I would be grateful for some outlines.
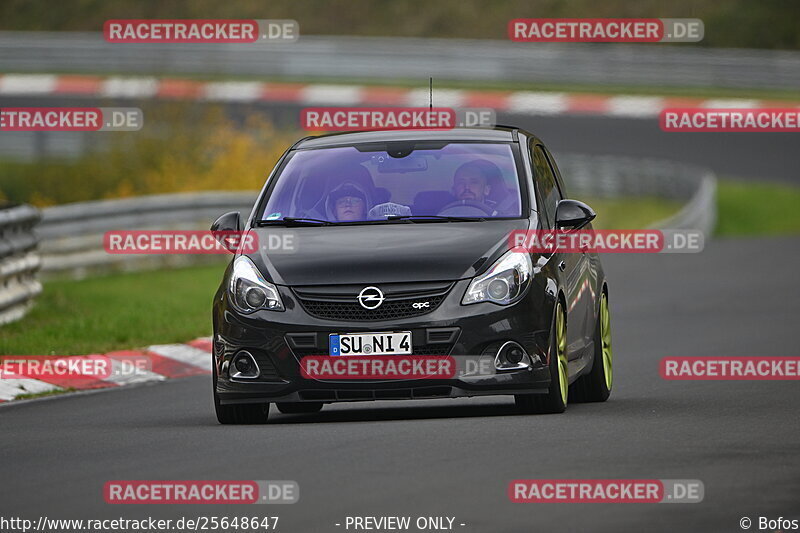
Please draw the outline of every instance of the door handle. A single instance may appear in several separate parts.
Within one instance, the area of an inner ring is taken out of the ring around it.
[[[562,260],[558,265],[559,270],[563,272],[565,270],[566,266],[566,265],[565,261]]]

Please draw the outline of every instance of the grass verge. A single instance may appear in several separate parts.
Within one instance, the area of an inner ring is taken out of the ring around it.
[[[654,223],[665,219],[679,211],[682,206],[680,202],[664,200],[657,198],[617,198],[609,199],[577,198],[588,204],[595,210],[597,217],[593,223],[594,229],[635,229],[647,227]]]
[[[180,342],[211,334],[211,302],[224,270],[224,264],[210,266],[112,275],[76,281],[62,280],[47,282],[33,309],[23,320],[0,328],[0,353],[15,355],[79,355],[142,347],[150,344]]]
[[[14,397],[15,400],[22,400],[35,399],[58,395],[71,392],[75,392],[77,390],[73,388],[67,388],[61,389],[52,390],[44,392],[36,393],[28,393],[20,394]]]
[[[788,235],[800,234],[800,187],[786,184],[772,183],[745,182],[728,179],[721,179],[718,184],[718,217],[716,234],[722,236]]]

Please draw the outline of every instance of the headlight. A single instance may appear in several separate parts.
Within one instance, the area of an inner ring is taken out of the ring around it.
[[[234,261],[229,288],[231,300],[234,306],[241,312],[250,313],[260,309],[276,311],[284,311],[284,307],[276,286],[265,280],[252,261],[247,256],[241,256]]]
[[[496,261],[494,265],[484,274],[472,280],[462,300],[463,305],[481,302],[490,302],[502,305],[509,305],[522,298],[533,274],[533,265],[529,255],[521,252],[509,251]]]

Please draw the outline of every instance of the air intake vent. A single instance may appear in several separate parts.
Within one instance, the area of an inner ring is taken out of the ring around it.
[[[435,310],[442,302],[452,287],[453,282],[427,282],[423,283],[393,283],[376,285],[384,293],[385,299],[376,309],[365,309],[356,298],[365,285],[353,285],[298,287],[292,288],[303,308],[311,315],[318,318],[342,321],[381,321],[401,319],[423,315]]]
[[[426,330],[427,340],[427,344],[450,344],[455,342],[460,331],[460,328],[456,327],[450,328],[431,328]]]

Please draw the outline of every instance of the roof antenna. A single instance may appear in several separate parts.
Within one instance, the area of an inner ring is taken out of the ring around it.
[[[432,103],[432,77],[430,77],[429,80],[429,108],[431,112],[433,108]]]

